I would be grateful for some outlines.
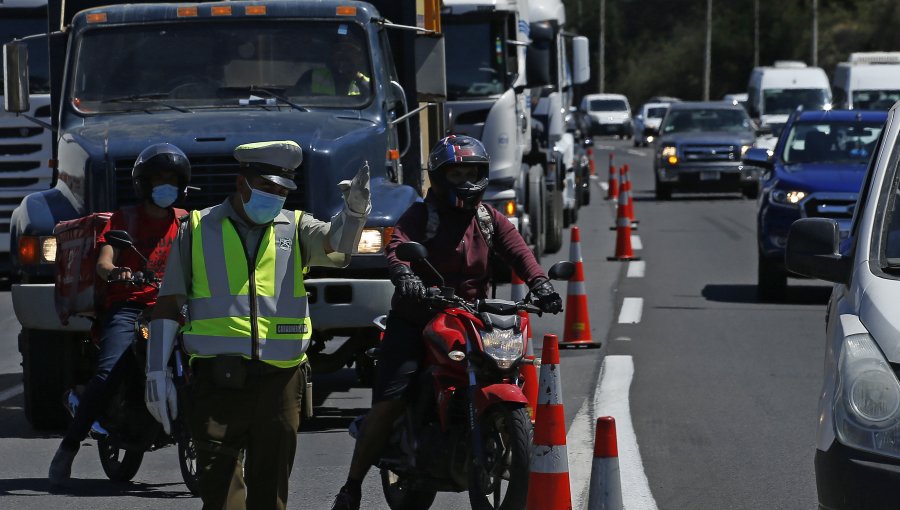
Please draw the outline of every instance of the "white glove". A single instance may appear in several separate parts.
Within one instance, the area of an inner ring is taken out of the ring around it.
[[[351,180],[345,180],[337,183],[343,195],[346,207],[353,213],[360,215],[367,215],[371,209],[370,186],[370,170],[367,160],[360,168],[356,176]]]
[[[146,378],[146,387],[145,402],[150,413],[163,427],[166,434],[171,434],[171,423],[170,419],[176,419],[178,414],[176,390],[172,377],[171,370],[167,370],[163,371],[155,371],[147,373]]]
[[[351,254],[355,252],[359,243],[368,215],[371,210],[371,203],[369,185],[370,174],[367,161],[360,169],[356,176],[351,181],[343,180],[338,185],[344,197],[345,207],[331,219],[331,223],[328,235],[331,248],[335,251],[340,253]]]
[[[176,390],[172,378],[171,371],[168,367],[168,362],[174,348],[174,343],[179,327],[178,322],[170,319],[155,319],[150,322],[150,333],[147,349],[145,402],[151,415],[162,424],[166,434],[172,433],[170,419],[176,419],[178,414]]]

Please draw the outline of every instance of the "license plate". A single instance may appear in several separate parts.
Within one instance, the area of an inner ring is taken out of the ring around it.
[[[716,171],[701,171],[699,177],[701,181],[705,181],[720,180],[720,172]]]

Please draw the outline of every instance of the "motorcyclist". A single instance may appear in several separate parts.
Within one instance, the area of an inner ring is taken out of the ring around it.
[[[481,201],[488,183],[489,158],[481,142],[472,137],[451,135],[439,141],[429,155],[429,177],[431,185],[424,202],[412,204],[398,221],[385,251],[395,290],[378,361],[378,369],[373,390],[373,404],[358,434],[347,481],[337,495],[332,510],[358,510],[360,503],[362,481],[388,440],[393,423],[404,411],[407,391],[423,357],[422,331],[433,315],[418,299],[424,296],[426,287],[439,284],[427,271],[413,271],[409,264],[396,258],[396,248],[408,240],[422,243],[429,251],[429,261],[446,280],[446,285],[454,288],[457,295],[469,300],[486,298],[490,281],[490,257],[491,251],[524,278],[535,295],[538,304],[545,312],[556,313],[562,309],[562,301],[521,236],[503,214]]]
[[[134,272],[139,269],[151,271],[161,279],[170,248],[178,230],[179,221],[173,205],[183,197],[191,175],[190,163],[184,153],[172,144],[160,143],[149,146],[140,153],[132,169],[132,182],[139,204],[123,207],[114,212],[99,239],[101,246],[96,265],[96,273],[107,283],[102,318],[103,333],[100,345],[95,372],[80,399],[74,417],[52,460],[48,475],[51,484],[58,485],[70,478],[72,464],[82,442],[87,436],[93,423],[102,412],[122,376],[118,361],[133,341],[135,322],[143,309],[155,303],[158,290],[153,285],[129,283]],[[119,250],[106,243],[104,236],[110,230],[126,230],[132,238],[135,247],[147,260],[146,267],[143,259],[132,250]]]

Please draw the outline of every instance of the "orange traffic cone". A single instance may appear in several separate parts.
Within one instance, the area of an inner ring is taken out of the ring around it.
[[[626,211],[627,217],[632,221],[632,230],[636,229],[635,224],[640,223],[635,218],[633,206],[633,196],[632,183],[630,179],[630,168],[628,164],[623,165],[624,173],[623,180],[627,195],[627,202]]]
[[[618,201],[616,227],[616,240],[615,255],[611,257],[607,257],[608,260],[638,260],[641,258],[635,256],[632,249],[631,240],[631,230],[632,232],[631,220],[627,218],[625,212],[627,200],[626,193],[620,193]]]
[[[527,510],[571,510],[572,506],[567,457],[565,419],[560,380],[558,343],[556,335],[548,334],[544,337],[537,416],[534,431],[534,443],[532,453],[527,504]]]
[[[526,286],[524,281],[519,277],[515,271],[511,271],[511,289],[510,300],[516,302],[521,301],[525,296],[527,292]]]
[[[520,367],[520,373],[523,379],[522,390],[528,402],[527,410],[532,423],[534,423],[536,416],[538,388],[538,382],[532,338],[532,329],[529,322],[525,336],[527,340],[527,346],[525,360]],[[524,311],[519,314],[527,318],[528,314]]]
[[[596,423],[594,455],[592,466],[588,504],[588,510],[622,510],[623,506],[616,436],[615,418],[608,416],[598,418]]]
[[[580,228],[572,225],[571,233],[570,256],[569,260],[575,264],[575,273],[568,283],[567,293],[564,337],[560,347],[597,347],[601,345],[592,341],[583,266],[580,244]]]
[[[592,147],[588,147],[586,153],[587,151],[587,155],[589,162],[589,171],[591,176],[596,175],[596,168],[594,159],[593,155],[593,151]]]
[[[607,200],[613,200],[618,198],[618,183],[616,174],[616,170],[613,164],[613,153],[609,153],[609,174]]]

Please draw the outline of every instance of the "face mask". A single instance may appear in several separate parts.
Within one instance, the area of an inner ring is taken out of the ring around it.
[[[251,191],[251,196],[248,202],[243,202],[244,210],[248,218],[256,224],[266,224],[272,221],[276,217],[283,207],[286,197],[285,197],[264,192],[251,187],[247,184],[248,187]]]
[[[152,192],[152,201],[159,207],[166,208],[172,205],[178,199],[178,189],[176,186],[168,184],[164,184],[153,187]]]

